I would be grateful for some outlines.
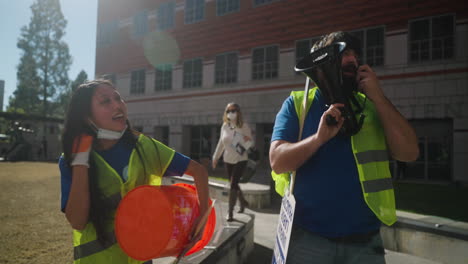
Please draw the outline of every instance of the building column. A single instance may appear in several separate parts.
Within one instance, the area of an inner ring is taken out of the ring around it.
[[[464,118],[460,119],[454,119],[453,149],[453,180],[460,182],[468,183],[468,174],[466,173],[468,170],[468,163],[466,162],[468,159],[468,149],[465,147],[468,146],[468,118]]]
[[[170,125],[169,130],[169,146],[174,149],[178,152],[183,153],[183,126],[181,125]]]

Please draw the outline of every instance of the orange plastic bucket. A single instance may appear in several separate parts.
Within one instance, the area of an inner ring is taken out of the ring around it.
[[[172,256],[176,256],[182,251],[189,240],[189,236],[194,222],[199,215],[199,209],[198,200],[195,187],[191,185],[179,183],[171,186],[152,186],[148,185],[140,186],[132,190],[122,199],[117,210],[115,222],[115,230],[117,241],[124,252],[129,256],[135,259],[144,261],[156,258]],[[189,255],[203,249],[209,242],[214,232],[216,221],[216,217],[214,207],[208,217],[206,226],[203,232],[202,239],[195,244],[185,255]]]

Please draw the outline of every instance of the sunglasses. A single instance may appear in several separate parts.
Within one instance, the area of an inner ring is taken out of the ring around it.
[[[227,110],[226,113],[235,113],[239,110],[235,109],[233,110]]]

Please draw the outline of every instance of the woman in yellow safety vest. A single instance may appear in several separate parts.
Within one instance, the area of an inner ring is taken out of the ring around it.
[[[137,186],[145,184],[160,185],[162,177],[185,174],[192,175],[195,181],[200,205],[200,215],[204,215],[208,208],[208,178],[206,169],[196,162],[159,142],[132,129],[128,120],[126,104],[112,83],[106,80],[94,80],[80,85],[73,95],[67,112],[62,140],[63,154],[59,161],[61,176],[62,198],[61,196],[62,209],[73,229],[74,263],[143,263],[127,256],[120,248],[114,236],[114,219],[117,206],[124,195]],[[190,242],[194,244],[201,237],[197,237]],[[205,224],[196,221],[194,227]]]

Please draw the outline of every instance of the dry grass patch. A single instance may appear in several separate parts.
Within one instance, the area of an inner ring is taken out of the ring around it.
[[[9,162],[0,163],[0,253],[0,263],[12,263],[19,264],[34,263],[39,264],[62,263],[72,263],[72,230],[60,209],[60,175],[57,164],[51,163],[27,162],[7,163]]]

